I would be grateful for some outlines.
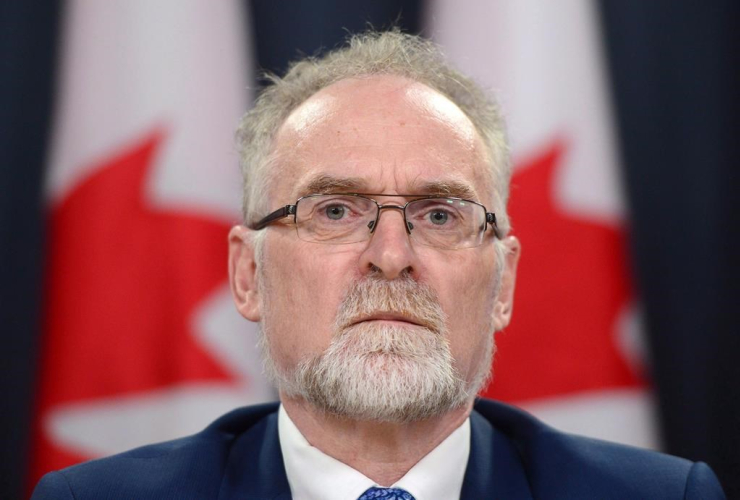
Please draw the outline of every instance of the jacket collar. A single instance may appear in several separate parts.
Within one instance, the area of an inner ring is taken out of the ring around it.
[[[504,434],[492,426],[490,422],[475,410],[471,414],[471,450],[461,494],[463,500],[480,498],[495,499],[533,499],[532,495],[519,452]]]
[[[238,411],[217,422],[221,431],[237,436],[229,452],[219,495],[219,499],[262,500],[289,500],[291,496],[280,447],[277,426],[277,404],[268,404],[248,410],[248,415]],[[491,499],[533,499],[520,452],[503,433],[492,426],[488,415],[484,416],[475,410],[471,414],[471,449],[461,494],[463,500],[484,498]]]
[[[252,413],[250,420],[253,425],[240,425],[241,429],[234,429],[237,436],[229,452],[219,494],[219,499],[259,500],[287,500],[291,498],[289,485],[283,463],[277,428],[277,403],[260,406],[261,411]]]

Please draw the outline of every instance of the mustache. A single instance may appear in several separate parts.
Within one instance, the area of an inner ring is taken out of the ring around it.
[[[411,277],[407,271],[393,281],[382,278],[379,273],[371,274],[350,286],[339,308],[336,321],[336,331],[340,332],[364,320],[382,316],[389,316],[422,326],[437,334],[442,334],[446,329],[447,317],[443,310],[435,290],[428,285],[418,282]]]

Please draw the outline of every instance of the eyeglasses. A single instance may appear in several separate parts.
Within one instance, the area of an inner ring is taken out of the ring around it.
[[[487,225],[490,224],[496,237],[501,239],[494,213],[488,212],[482,204],[469,200],[452,197],[374,194],[337,193],[333,194],[315,194],[301,197],[292,205],[287,205],[269,214],[250,228],[260,230],[276,221],[292,215],[299,238],[304,241],[330,244],[346,244],[369,240],[372,234],[377,227],[382,209],[400,210],[403,214],[406,231],[414,241],[422,245],[446,249],[455,249],[475,247],[482,244]],[[380,204],[369,196],[416,197],[404,205]]]

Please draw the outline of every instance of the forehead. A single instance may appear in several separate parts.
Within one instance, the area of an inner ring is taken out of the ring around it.
[[[414,194],[424,194],[433,186],[456,186],[449,194],[456,195],[467,188],[467,196],[487,201],[491,194],[490,173],[483,143],[475,127],[465,113],[446,97],[425,85],[402,77],[386,75],[343,80],[321,90],[298,107],[286,120],[277,134],[274,151],[279,172],[271,194],[280,197],[295,197],[315,192],[317,184],[348,191]]]

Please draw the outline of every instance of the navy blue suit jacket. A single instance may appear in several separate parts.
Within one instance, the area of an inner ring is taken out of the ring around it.
[[[471,416],[471,452],[461,494],[462,499],[601,499],[650,499],[724,499],[724,495],[714,474],[707,465],[649,451],[567,434],[554,430],[522,411],[495,401],[478,400]],[[238,409],[224,416],[196,435],[169,442],[147,446],[47,474],[37,486],[32,499],[141,499],[291,499],[279,443],[277,427],[277,403]]]

